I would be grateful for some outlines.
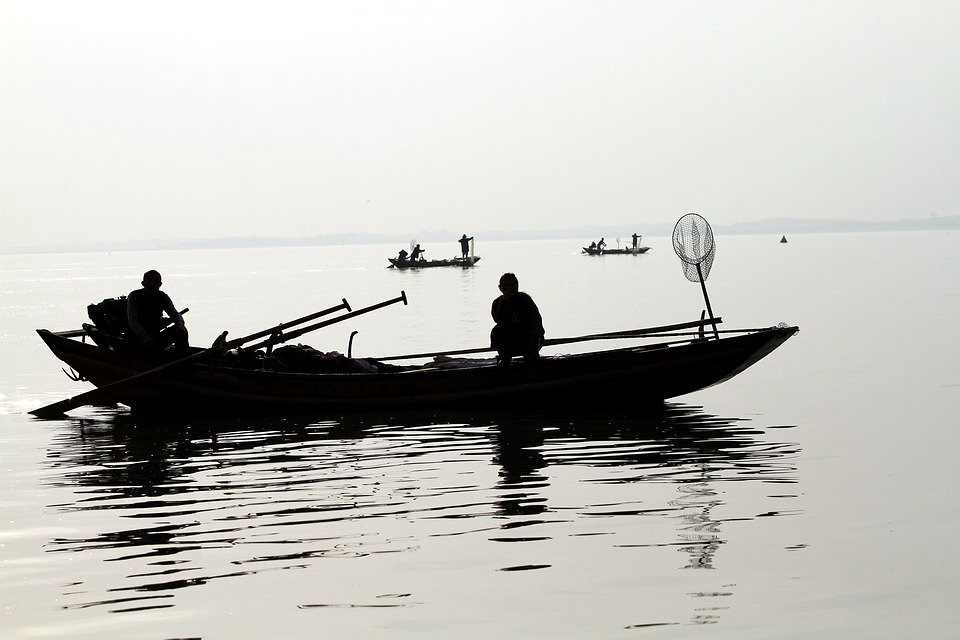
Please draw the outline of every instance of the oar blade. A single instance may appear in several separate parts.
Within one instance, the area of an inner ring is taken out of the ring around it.
[[[52,404],[29,411],[28,413],[34,416],[45,419],[52,419],[64,417],[66,416],[66,411],[74,408],[68,400],[63,400]]]
[[[53,419],[66,417],[66,412],[79,407],[95,403],[104,399],[104,394],[100,393],[100,389],[94,389],[87,392],[43,406],[33,410],[29,411],[29,414],[45,419]]]

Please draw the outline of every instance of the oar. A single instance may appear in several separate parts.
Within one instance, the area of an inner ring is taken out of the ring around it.
[[[72,397],[30,411],[30,413],[39,417],[50,417],[62,415],[66,411],[110,398],[117,388],[184,364],[196,361],[202,358],[221,353],[255,339],[276,333],[281,330],[343,309],[350,310],[350,304],[343,298],[341,304],[268,329],[263,330],[247,336],[228,341],[224,340],[226,332],[220,336],[212,347],[134,375],[96,388]]]
[[[408,304],[405,292],[401,290],[401,295],[396,298],[372,305],[337,317],[333,319],[314,324],[280,336],[274,337],[247,348],[253,350],[266,346],[271,346],[279,342],[285,342],[307,333],[354,317],[400,302]]]
[[[722,318],[712,318],[708,320],[701,320],[669,325],[588,335],[566,338],[545,339],[542,346],[549,346],[596,340],[641,337],[645,335],[656,334],[668,331],[673,331],[710,325],[715,325],[722,322]],[[434,357],[443,356],[473,354],[496,351],[496,349],[489,347],[448,351],[424,353],[373,358],[373,360],[382,361]]]
[[[272,342],[282,342],[283,330],[343,309],[349,312],[353,311],[346,299],[342,298],[342,304],[290,321],[280,324],[273,328],[261,331],[241,339],[243,343],[260,338],[266,335],[271,335],[270,339],[260,345]],[[346,319],[346,315],[341,317]]]
[[[54,335],[61,337],[80,337],[89,335],[88,329],[80,329],[78,330],[67,330],[63,331],[53,332]],[[185,308],[178,312],[182,315],[186,314],[189,310],[189,308]],[[167,324],[169,323],[169,318],[165,319]]]

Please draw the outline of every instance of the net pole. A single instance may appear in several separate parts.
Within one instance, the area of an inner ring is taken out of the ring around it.
[[[700,262],[699,261],[696,265],[699,282],[701,287],[707,310],[709,316],[712,322],[715,320],[707,292]],[[715,336],[719,340],[719,334],[715,321],[712,324]]]

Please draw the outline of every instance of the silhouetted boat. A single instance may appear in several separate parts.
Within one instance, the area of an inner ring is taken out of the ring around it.
[[[472,267],[480,260],[480,256],[470,256],[465,258],[461,257],[457,257],[448,259],[432,260],[401,260],[397,258],[390,258],[388,259],[392,267],[401,268],[419,268],[442,267],[452,266],[465,267]]]
[[[199,348],[187,362],[165,366],[162,360],[145,359],[85,341],[87,336],[94,338],[97,330],[89,324],[77,331],[56,333],[42,329],[37,332],[53,353],[75,371],[75,379],[88,380],[96,386],[113,385],[108,389],[97,389],[50,406],[61,412],[94,401],[84,397],[108,391],[107,399],[142,411],[159,413],[207,411],[235,413],[249,410],[347,412],[412,408],[429,409],[442,406],[500,408],[537,406],[542,407],[615,404],[644,405],[691,393],[728,380],[763,358],[798,331],[798,327],[782,325],[768,328],[715,332],[717,318],[659,327],[544,341],[546,346],[613,338],[655,339],[654,343],[571,355],[545,355],[537,362],[497,366],[494,359],[472,359],[449,356],[491,351],[485,348],[436,353],[364,359],[365,373],[299,373],[247,368],[221,354],[201,355]],[[390,365],[386,361],[433,358],[423,365]]]
[[[636,255],[645,253],[651,248],[647,246],[638,246],[635,250],[634,248],[614,249],[599,249],[587,247],[583,247],[583,253],[591,255],[623,255],[625,254]]]

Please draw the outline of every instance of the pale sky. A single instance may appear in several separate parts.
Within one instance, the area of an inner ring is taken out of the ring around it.
[[[784,217],[880,221],[960,213],[960,2],[920,0],[679,0],[209,1],[0,0],[0,248],[92,240],[211,238],[255,235],[293,237],[359,232],[523,230],[623,222],[642,233],[644,223],[664,223],[694,210],[716,224]]]

